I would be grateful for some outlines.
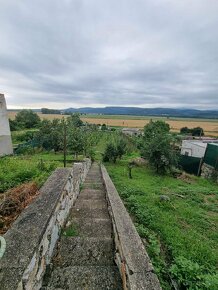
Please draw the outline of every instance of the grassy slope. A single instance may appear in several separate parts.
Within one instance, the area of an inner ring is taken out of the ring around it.
[[[169,289],[165,280],[167,273],[167,269],[175,259],[181,256],[212,270],[217,267],[218,255],[218,187],[205,180],[193,177],[193,183],[189,184],[184,181],[170,177],[156,176],[149,168],[133,168],[133,180],[128,178],[127,169],[127,159],[114,164],[106,164],[107,169],[116,187],[137,225],[139,233],[149,242],[148,250],[157,271],[165,289]],[[170,197],[170,201],[160,201],[160,195],[166,195]],[[174,194],[184,195],[184,198],[179,197]]]
[[[38,186],[41,186],[46,180],[53,170],[57,167],[63,167],[63,154],[45,153],[37,153],[33,155],[30,155],[8,156],[0,159],[0,193],[5,191],[10,188],[14,187],[24,182],[28,181],[33,180],[37,182]],[[73,164],[72,163],[72,156],[67,156],[67,160],[69,165]]]

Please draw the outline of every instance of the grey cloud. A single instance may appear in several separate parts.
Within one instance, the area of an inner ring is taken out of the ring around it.
[[[6,94],[10,107],[22,106],[39,107],[46,106],[60,108],[71,106],[114,105],[126,105],[161,107],[189,107],[205,109],[211,108],[218,109],[218,83],[217,79],[218,71],[218,17],[218,2],[214,0],[185,0],[181,1],[167,0],[131,0],[121,1],[113,0],[109,1],[85,0],[40,0],[24,1],[9,0],[1,2],[0,19],[0,35],[1,39],[0,54],[0,90]]]

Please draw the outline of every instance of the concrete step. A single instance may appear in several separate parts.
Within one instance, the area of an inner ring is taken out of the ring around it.
[[[71,212],[70,215],[70,220],[76,218],[89,218],[96,219],[94,218],[101,219],[110,219],[110,217],[108,211],[104,209],[95,209],[79,208],[74,207]]]
[[[101,175],[101,171],[98,167],[98,169],[94,168],[91,168],[87,174],[88,175],[96,174]]]
[[[86,182],[86,180],[83,184],[83,189],[99,189],[103,190],[105,189],[103,183],[101,182]]]
[[[101,177],[102,175],[100,170],[90,170],[87,174],[87,176],[96,176]]]
[[[100,177],[87,177],[85,180],[86,183],[102,183],[102,178]]]
[[[90,170],[87,174],[87,176],[102,176],[101,171],[102,170],[97,169],[99,170]]]
[[[93,172],[97,173],[101,173],[100,167],[98,165],[96,166],[92,166],[88,173],[92,173]]]
[[[85,189],[81,191],[78,197],[77,202],[82,199],[82,200],[89,199],[94,200],[92,201],[97,200],[105,200],[106,198],[106,193],[101,190]]]
[[[56,255],[54,259],[54,266],[57,267],[80,266],[85,266],[89,265],[91,266],[96,265],[101,266],[106,266],[110,265],[111,266],[115,265],[114,262],[114,257],[115,251],[112,238],[90,238],[72,237],[62,236],[57,251]]]
[[[82,189],[79,195],[81,194],[88,193],[91,195],[92,194],[96,194],[94,193],[98,194],[96,193],[101,194],[105,196],[106,196],[105,192],[100,189],[91,189],[85,188],[87,189]]]
[[[105,197],[101,195],[95,194],[94,193],[91,197],[89,194],[85,194],[80,196],[79,196],[77,200],[79,202],[81,200],[88,200],[93,202],[98,201],[105,201]]]
[[[107,210],[108,207],[107,204],[106,200],[99,200],[87,199],[89,200],[78,199],[76,203],[75,208],[77,211],[81,209],[86,209],[90,210],[103,209]]]
[[[75,228],[75,233],[76,231],[77,236],[85,238],[86,237],[111,238],[112,236],[112,226],[111,221],[108,217],[107,219],[98,218],[92,219],[94,218],[76,218],[70,219],[67,225],[72,227]]]
[[[118,290],[122,289],[119,272],[116,266],[72,266],[64,268],[56,268],[52,273],[51,279],[48,287],[44,288],[47,290],[55,290],[53,289],[63,290]]]

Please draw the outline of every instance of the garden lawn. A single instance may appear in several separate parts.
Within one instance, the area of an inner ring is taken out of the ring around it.
[[[37,153],[33,155],[25,155],[9,156],[0,158],[0,193],[2,193],[9,189],[28,181],[35,181],[39,188],[43,184],[55,168],[59,167],[63,167],[63,154],[59,153],[57,154],[46,152],[44,153]],[[67,165],[72,167],[72,156],[68,155],[67,158]]]
[[[218,289],[218,277],[216,274],[218,259],[218,189],[217,185],[198,177],[191,177],[186,181],[167,176],[157,176],[151,169],[144,167],[137,167],[132,170],[133,179],[129,179],[127,167],[129,156],[126,159],[119,161],[115,164],[107,163],[106,167],[116,187],[135,223],[139,233],[145,242],[147,250],[164,289],[172,289],[172,281],[176,281],[180,288],[178,289]]]

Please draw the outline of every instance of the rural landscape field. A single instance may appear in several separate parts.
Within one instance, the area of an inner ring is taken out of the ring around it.
[[[218,290],[218,0],[127,0],[123,1],[71,0],[58,1],[50,0],[20,1],[1,1],[0,18],[1,43],[0,48],[0,283],[0,290]]]
[[[14,120],[16,127],[12,132],[12,139],[15,150],[15,156],[7,156],[0,159],[0,185],[1,201],[12,199],[25,190],[34,191],[27,200],[29,205],[37,194],[38,190],[57,167],[71,167],[74,162],[82,161],[86,156],[96,163],[104,164],[124,204],[130,215],[148,253],[154,267],[154,271],[158,278],[163,290],[175,290],[174,285],[177,285],[178,289],[209,290],[215,290],[218,285],[217,265],[218,253],[218,214],[217,210],[218,198],[218,189],[216,181],[188,174],[182,170],[179,160],[180,152],[173,147],[174,141],[180,134],[170,134],[168,123],[171,127],[171,131],[179,131],[182,126],[196,127],[201,126],[213,135],[218,126],[217,120],[170,118],[153,118],[151,123],[150,117],[95,115],[73,115],[37,114],[29,110],[29,119],[35,117],[35,124],[28,128],[24,127],[26,119],[16,118],[16,112],[9,112],[9,117]],[[5,233],[26,205],[23,201],[16,209],[15,213],[11,212],[9,217],[3,215],[1,233]],[[120,127],[140,127],[144,132],[144,136],[127,136],[121,132]],[[73,223],[64,233],[68,236],[76,239],[78,235],[78,229]],[[64,150],[64,126],[66,126],[66,147]],[[92,126],[92,124],[105,124],[105,126]],[[18,113],[23,116],[25,111]],[[66,156],[66,164],[63,162]]]
[[[143,128],[147,124],[148,124],[150,120],[163,120],[170,125],[171,132],[179,132],[182,127],[189,127],[193,128],[198,126],[202,128],[207,136],[218,136],[218,119],[205,119],[183,118],[177,118],[169,117],[171,118],[163,117],[130,116],[124,115],[82,115],[81,118],[82,121],[87,122],[91,124],[105,124],[108,126],[122,127],[137,128]],[[47,114],[37,113],[41,119],[47,119],[52,120],[56,118],[60,119],[69,115]],[[12,111],[8,111],[9,118],[14,119],[17,113],[18,112]]]

